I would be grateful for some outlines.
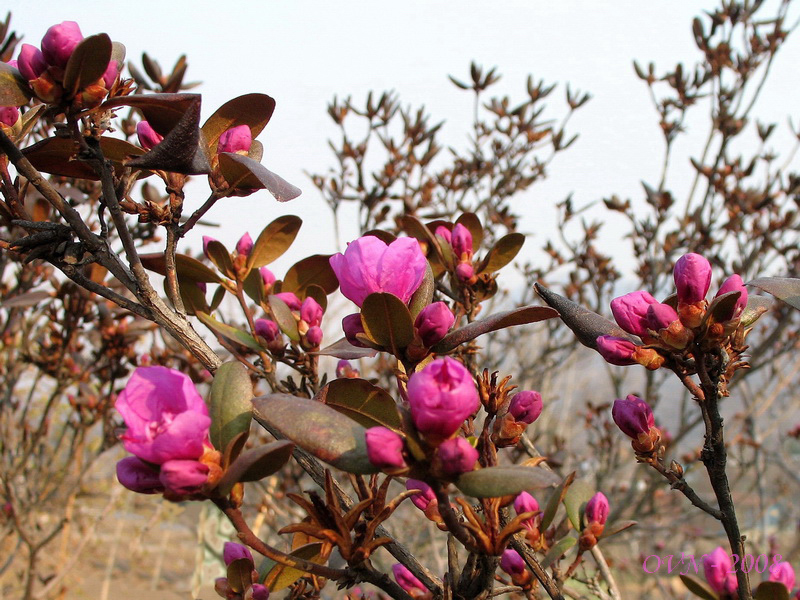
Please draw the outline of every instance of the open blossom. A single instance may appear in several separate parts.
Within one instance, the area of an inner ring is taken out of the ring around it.
[[[738,588],[738,583],[732,567],[731,559],[727,552],[720,545],[712,553],[703,557],[703,565],[705,577],[710,587],[716,592],[720,594],[735,594]]]
[[[137,368],[115,403],[128,429],[121,437],[125,449],[146,462],[161,465],[172,460],[196,460],[202,456],[211,421],[206,404],[189,377],[175,370],[160,366]]]
[[[646,317],[649,305],[658,304],[656,299],[646,291],[635,291],[616,298],[611,301],[611,309],[615,319],[621,328],[627,332],[640,337],[646,335],[647,331]]]
[[[365,434],[367,454],[369,460],[372,464],[381,469],[403,468],[407,466],[403,457],[404,442],[402,437],[397,433],[386,427],[374,427],[366,430]]]
[[[246,153],[250,148],[252,144],[252,134],[249,125],[240,125],[223,132],[219,139],[217,150],[218,153],[226,152],[231,153],[243,152]]]
[[[436,359],[411,376],[408,385],[408,394],[411,416],[415,426],[423,435],[444,438],[450,437],[459,428],[463,421],[477,410],[480,404],[476,385],[470,373],[459,361],[447,358]]]
[[[416,239],[407,237],[397,239],[388,245],[375,236],[364,236],[348,244],[345,252],[330,256],[330,264],[337,277],[343,295],[360,307],[367,296],[373,293],[381,292],[393,294],[406,303],[422,283],[425,273],[427,261]]]

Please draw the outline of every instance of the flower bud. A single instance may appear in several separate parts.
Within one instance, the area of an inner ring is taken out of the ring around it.
[[[646,291],[636,291],[611,300],[611,309],[615,319],[621,328],[627,332],[641,337],[647,334],[646,318],[648,307],[654,304],[658,304],[658,301]]]
[[[795,582],[795,573],[793,568],[790,563],[784,561],[773,565],[769,569],[769,581],[778,582],[784,584],[790,593],[794,588]]]
[[[255,321],[255,331],[257,335],[263,338],[268,342],[271,342],[279,338],[280,334],[279,326],[272,320],[262,318]]]
[[[729,315],[722,315],[719,320],[724,321],[731,320],[739,317],[747,305],[748,299],[748,292],[741,278],[738,274],[734,274],[727,278],[720,288],[715,297],[718,297],[724,294],[735,291],[739,291],[740,295]]]
[[[51,26],[47,31],[41,42],[41,48],[44,59],[48,64],[64,69],[74,50],[83,39],[83,36],[77,23],[72,21],[66,21],[57,25]]]
[[[542,397],[538,392],[531,390],[527,390],[518,393],[513,396],[509,405],[508,413],[512,415],[516,421],[530,425],[538,419],[542,411],[543,407]]]
[[[513,505],[517,515],[529,512],[538,512],[540,509],[539,504],[533,496],[527,492],[523,491],[515,499]]]
[[[47,64],[40,50],[34,46],[27,44],[22,44],[18,60],[18,69],[20,73],[26,80],[31,81],[38,79],[44,73],[47,68]]]
[[[223,598],[227,598],[231,597],[234,593],[226,577],[220,577],[215,579],[214,583],[214,587],[215,591],[219,596]]]
[[[636,440],[640,434],[647,434],[654,425],[654,416],[651,407],[642,399],[634,395],[629,395],[624,399],[616,399],[613,405],[612,412],[612,418],[622,432],[631,438]]]
[[[479,455],[478,451],[470,444],[468,440],[462,437],[456,437],[444,441],[439,447],[437,451],[437,457],[441,465],[441,469],[446,475],[455,476],[473,470]]]
[[[159,477],[161,482],[168,491],[181,495],[191,494],[199,491],[203,484],[208,480],[209,468],[206,464],[195,460],[170,460],[161,465]]]
[[[254,244],[252,239],[248,232],[245,233],[238,241],[236,245],[236,250],[238,254],[244,256],[248,256],[252,250]]]
[[[140,146],[146,150],[150,150],[163,140],[163,136],[157,133],[147,121],[139,121],[136,126],[136,132]],[[205,254],[207,244],[206,240],[211,240],[215,239],[203,235],[204,249]]]
[[[365,347],[363,343],[356,338],[356,335],[365,333],[360,313],[357,313],[345,316],[342,320],[342,326],[345,337],[350,344],[357,347]]]
[[[403,456],[404,444],[403,438],[397,433],[385,427],[374,427],[366,430],[365,434],[367,454],[370,462],[377,467],[381,469],[395,469],[407,467],[407,465]]]
[[[317,302],[315,299],[309,296],[303,302],[300,309],[300,318],[307,323],[311,327],[320,325],[323,315],[323,309]]]
[[[359,378],[360,374],[358,370],[353,368],[350,362],[344,359],[340,359],[337,364],[336,371],[336,378]]]
[[[116,80],[119,73],[119,65],[115,60],[111,60],[108,65],[102,77],[103,82],[106,90],[110,90]]]
[[[467,262],[462,262],[456,266],[456,274],[458,278],[462,281],[467,282],[473,278],[474,274],[474,268],[472,264]]]
[[[601,525],[605,525],[610,511],[610,507],[607,497],[601,492],[597,492],[589,501],[585,508],[586,521],[591,524],[594,523]]]
[[[443,339],[455,322],[455,316],[444,302],[435,302],[427,306],[420,312],[415,321],[415,326],[425,347],[431,347]]]
[[[137,493],[149,494],[162,493],[165,489],[160,480],[158,472],[149,465],[133,455],[119,461],[116,466],[116,472],[118,481],[126,488]]]
[[[458,430],[464,420],[475,412],[480,404],[475,383],[469,371],[459,362],[450,357],[435,360],[410,377],[407,390],[411,416],[418,431],[424,435],[443,439],[449,437]]]
[[[407,490],[420,490],[420,493],[417,494],[410,497],[411,502],[419,509],[425,512],[431,503],[436,503],[437,500],[431,487],[427,484],[419,480],[413,479],[408,479],[405,486]]]
[[[16,107],[0,107],[0,124],[4,125],[8,127],[12,127],[16,124],[19,119],[20,115],[20,110]]]
[[[274,295],[280,299],[293,311],[300,311],[301,307],[301,302],[295,293],[291,292],[282,292]]]
[[[255,583],[251,587],[252,600],[268,600],[270,593],[268,588],[262,584]]]
[[[470,231],[463,225],[459,223],[453,227],[451,238],[451,245],[457,260],[463,262],[471,260],[473,252],[473,240]]]
[[[651,371],[660,368],[664,363],[665,359],[654,349],[641,347],[626,339],[612,336],[599,336],[596,341],[598,351],[605,360],[611,364],[622,366],[637,364],[644,366]]]
[[[208,249],[208,245],[213,241],[219,241],[215,238],[208,236],[203,236],[202,238],[203,254],[207,257],[205,258],[209,258]]]
[[[411,573],[410,570],[400,563],[396,563],[392,567],[394,577],[398,585],[412,597],[417,597],[428,592],[423,583]]]
[[[738,588],[738,584],[735,573],[733,572],[731,560],[729,555],[720,545],[710,554],[704,556],[703,561],[704,572],[706,580],[711,588],[716,592],[720,594],[732,594],[736,592]]]
[[[305,338],[308,344],[312,347],[316,347],[320,345],[323,338],[323,334],[322,329],[318,326],[311,326],[305,334]]]
[[[249,548],[241,544],[232,542],[225,542],[223,552],[223,559],[226,566],[230,566],[231,563],[239,559],[246,559],[254,563],[254,561],[252,554]]]
[[[259,270],[265,289],[268,293],[271,289],[276,279],[275,275],[266,267],[261,267]]]
[[[450,230],[446,227],[439,225],[435,231],[435,235],[439,236],[446,240],[448,244],[452,244],[452,234]]]
[[[687,347],[692,340],[693,336],[691,330],[684,326],[677,312],[670,305],[658,303],[648,306],[647,323],[648,328],[657,334],[661,341],[673,348],[681,350]]]
[[[673,273],[674,281],[676,285],[679,304],[695,304],[704,300],[710,286],[712,271],[711,266],[707,259],[697,253],[687,253],[676,262]]]
[[[252,134],[249,125],[240,125],[223,132],[219,139],[217,150],[218,153],[226,152],[231,153],[241,152],[246,153],[250,148],[252,144]]]
[[[509,575],[513,577],[522,575],[525,571],[525,562],[516,550],[508,548],[504,551],[500,563],[500,568]]]

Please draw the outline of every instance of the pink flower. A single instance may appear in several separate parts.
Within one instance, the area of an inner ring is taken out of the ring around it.
[[[211,242],[215,242],[219,240],[210,236],[203,236],[202,238],[203,250],[203,254],[208,258],[209,258],[208,249],[208,247]]]
[[[250,148],[252,144],[252,134],[249,125],[239,125],[226,131],[220,136],[217,151],[219,153],[226,152],[231,153],[242,152],[246,153]]]
[[[407,479],[405,486],[407,490],[419,490],[419,493],[410,497],[412,503],[419,509],[424,512],[428,507],[431,502],[436,502],[436,497],[431,487],[427,484],[419,480],[413,479]]]
[[[269,291],[276,280],[275,275],[266,267],[261,267],[259,270],[265,289]]]
[[[424,346],[431,347],[443,339],[455,322],[455,316],[444,302],[435,302],[425,307],[418,315],[415,321],[415,325]]]
[[[257,335],[264,338],[267,342],[271,342],[280,337],[280,330],[278,325],[272,320],[262,318],[255,321],[255,331]]]
[[[533,496],[527,492],[522,491],[514,501],[514,508],[517,515],[530,512],[539,512],[540,510],[539,504]],[[526,528],[531,529],[535,528],[535,522],[539,516],[536,516],[523,522],[523,524]]]
[[[47,68],[47,64],[40,50],[34,46],[27,44],[22,44],[18,60],[18,69],[20,73],[26,80],[31,81],[38,79],[44,72]]]
[[[542,397],[538,392],[531,390],[526,390],[518,393],[513,396],[510,403],[508,411],[516,421],[530,425],[538,419],[541,414],[543,407]]]
[[[688,253],[681,257],[675,265],[673,275],[677,290],[679,304],[694,304],[704,300],[710,286],[712,271],[710,263],[701,255],[694,253]]]
[[[656,303],[648,306],[645,320],[647,328],[657,333],[664,329],[667,329],[680,319],[676,311],[669,305],[660,303]]]
[[[446,240],[448,244],[452,244],[452,233],[447,227],[440,225],[435,229],[435,235],[439,236]]]
[[[596,341],[598,351],[605,360],[611,364],[620,366],[624,366],[636,364],[634,357],[637,347],[634,343],[626,339],[612,336],[599,336]]]
[[[407,466],[403,457],[404,442],[402,437],[397,433],[385,427],[373,427],[366,430],[365,434],[367,453],[369,461],[378,468],[383,469],[402,468]]]
[[[274,295],[280,299],[293,311],[300,311],[301,307],[301,302],[295,293],[291,292],[282,292]]]
[[[252,554],[249,548],[241,544],[232,542],[225,542],[223,552],[223,560],[228,567],[231,563],[239,559],[246,559],[254,563],[254,560]]]
[[[19,119],[20,113],[18,107],[0,107],[0,123],[9,127],[13,127]]]
[[[135,456],[129,456],[119,461],[116,466],[116,472],[118,481],[126,488],[137,493],[150,494],[161,493],[164,491],[164,487],[160,480],[158,471]]]
[[[634,440],[638,439],[639,434],[647,434],[654,425],[654,416],[651,407],[642,399],[634,395],[629,395],[624,399],[616,399],[613,405],[612,412],[612,418],[622,432]]]
[[[474,275],[474,268],[472,264],[468,262],[462,262],[456,266],[456,274],[458,278],[462,281],[469,281]]]
[[[503,552],[500,563],[500,568],[510,576],[519,576],[525,572],[525,562],[516,550],[508,548]]]
[[[479,456],[478,451],[470,444],[468,440],[462,437],[456,437],[444,441],[439,447],[436,454],[441,462],[443,472],[450,476],[456,476],[469,471],[473,470]]]
[[[128,428],[122,438],[125,449],[145,461],[161,465],[171,460],[200,458],[204,451],[203,443],[207,438],[211,421],[206,404],[189,377],[178,371],[159,366],[137,368],[116,401],[116,406]]]
[[[48,29],[41,42],[41,48],[44,59],[48,64],[62,68],[65,68],[70,57],[77,46],[83,40],[83,36],[77,23],[72,21],[65,21],[60,24],[52,26]]]
[[[589,523],[596,523],[602,525],[606,523],[610,511],[610,507],[607,497],[601,492],[597,492],[589,501],[585,508],[586,521]]]
[[[446,438],[456,432],[465,419],[477,411],[480,404],[475,383],[469,371],[459,362],[447,357],[440,359],[436,359],[411,376],[408,385],[408,398],[412,419],[418,431],[425,435]]]
[[[308,344],[309,344],[313,347],[319,346],[323,338],[323,332],[319,326],[311,326],[305,334],[305,338]]]
[[[108,65],[102,77],[102,79],[106,89],[109,90],[113,85],[119,73],[119,66],[115,60],[111,60]]]
[[[262,584],[254,583],[251,587],[252,600],[268,600],[270,593],[268,588]]]
[[[658,301],[645,291],[636,291],[611,300],[611,309],[615,319],[622,329],[629,333],[639,336],[647,334],[646,318],[648,307],[651,305],[658,304]]]
[[[360,313],[357,313],[345,316],[342,320],[342,327],[345,337],[350,344],[357,347],[365,347],[363,343],[356,338],[356,335],[365,333]]]
[[[422,282],[426,268],[427,260],[421,250],[418,241],[413,238],[399,238],[388,245],[375,236],[364,236],[350,243],[343,254],[339,253],[330,258],[330,263],[339,281],[343,295],[360,307],[369,294],[378,292],[391,293],[407,303]]]
[[[738,584],[735,573],[733,573],[731,559],[727,552],[720,546],[715,549],[711,554],[704,556],[703,563],[705,577],[710,587],[716,592],[722,594],[732,594],[736,592],[738,588]]]
[[[457,261],[462,262],[471,260],[473,252],[473,240],[470,231],[463,225],[459,223],[454,226],[451,235],[451,245]]]
[[[422,582],[411,573],[409,569],[399,563],[395,563],[392,567],[394,577],[398,585],[405,591],[414,597],[414,594],[423,594],[427,592],[427,590]]]
[[[245,232],[243,236],[239,239],[236,245],[236,250],[239,255],[248,256],[252,250],[254,244],[252,239],[248,232]]]
[[[303,302],[300,308],[300,318],[307,323],[311,327],[320,326],[323,315],[323,310],[322,308],[315,299],[309,296]]]
[[[157,145],[163,140],[163,136],[157,133],[147,121],[138,121],[136,128],[136,132],[140,146],[146,150],[150,150]],[[203,236],[203,245],[204,253],[206,253],[207,241],[215,239],[208,236]]]
[[[769,570],[769,581],[779,582],[784,584],[789,592],[793,590],[795,583],[795,573],[793,568],[790,563],[784,561],[773,565]]]
[[[735,304],[730,314],[726,316],[721,316],[721,321],[730,320],[739,317],[747,305],[748,299],[748,293],[741,277],[737,274],[733,274],[725,280],[716,295],[718,297],[724,294],[735,291],[739,291],[740,295]]]
[[[202,486],[208,480],[209,467],[205,464],[196,460],[169,460],[161,465],[159,477],[161,482],[168,491],[181,495],[191,494],[199,491]]]

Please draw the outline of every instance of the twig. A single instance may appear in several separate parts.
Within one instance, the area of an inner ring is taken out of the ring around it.
[[[621,600],[621,596],[615,580],[611,571],[598,545],[594,545],[591,550],[591,553],[597,565],[601,575],[608,585],[609,592],[613,600]]]
[[[539,581],[552,600],[564,600],[564,597],[555,582],[538,561],[530,548],[522,540],[519,534],[512,537],[510,541],[511,547],[518,552],[534,575]]]

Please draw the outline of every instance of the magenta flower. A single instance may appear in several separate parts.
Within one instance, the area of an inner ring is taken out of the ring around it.
[[[538,392],[531,390],[527,390],[518,393],[513,396],[510,403],[508,411],[516,421],[530,425],[538,419],[541,414],[543,407],[542,397]]]
[[[454,226],[451,235],[451,246],[458,262],[462,262],[471,260],[473,252],[473,240],[470,231],[463,225],[459,223]]]
[[[407,466],[403,457],[404,442],[402,437],[397,433],[385,427],[373,427],[366,430],[365,436],[368,459],[372,464],[381,469],[403,468]]]
[[[455,322],[455,316],[444,302],[435,302],[425,307],[418,315],[415,321],[415,326],[425,347],[431,347],[443,339]]]
[[[311,326],[305,334],[305,338],[308,344],[309,344],[313,347],[319,346],[323,338],[323,334],[322,329],[318,326]]]
[[[356,335],[365,333],[360,313],[356,313],[346,316],[342,320],[342,328],[346,339],[351,345],[359,347],[366,347],[363,343],[356,338]]]
[[[458,278],[462,281],[469,281],[474,275],[474,268],[472,264],[468,262],[462,262],[456,266],[456,274]]]
[[[18,60],[18,69],[23,77],[29,81],[33,81],[39,78],[45,71],[48,65],[39,49],[29,44],[22,44]]]
[[[647,328],[657,333],[662,330],[667,329],[679,320],[677,312],[669,305],[660,303],[656,303],[648,306],[645,320]]]
[[[516,550],[508,548],[503,552],[500,563],[500,568],[510,576],[517,576],[522,575],[525,571],[525,562]]]
[[[302,303],[300,310],[300,318],[307,323],[311,327],[320,326],[323,315],[323,310],[322,308],[315,299],[309,296]]]
[[[431,502],[436,502],[436,498],[432,489],[429,485],[422,481],[414,479],[407,479],[405,486],[407,490],[418,490],[421,492],[410,497],[412,503],[419,509],[424,512],[428,507]]]
[[[478,451],[470,444],[468,440],[462,437],[456,437],[444,441],[439,447],[437,451],[437,455],[442,467],[443,472],[450,476],[456,476],[468,471],[472,471],[478,459],[479,455]]]
[[[769,570],[769,581],[778,582],[784,584],[789,592],[793,590],[795,583],[795,572],[790,563],[784,561],[773,565]]]
[[[722,594],[734,594],[738,588],[738,584],[735,573],[733,573],[731,558],[723,548],[719,546],[710,554],[703,557],[703,565],[705,577],[710,587],[716,592]]]
[[[330,263],[339,281],[343,295],[360,307],[369,294],[378,292],[391,293],[407,303],[422,282],[425,273],[427,261],[416,238],[399,238],[388,245],[375,236],[364,236],[348,244],[344,253],[331,256]]]
[[[236,250],[239,255],[248,256],[252,250],[254,244],[252,239],[248,232],[245,232],[243,236],[239,239],[236,245]]]
[[[203,236],[202,238],[203,254],[208,258],[209,258],[208,249],[209,243],[218,241],[217,239],[210,236]]]
[[[230,566],[231,563],[239,559],[246,559],[254,563],[254,561],[252,554],[249,548],[241,544],[232,542],[225,542],[223,552],[223,559],[226,566]]]
[[[20,113],[18,107],[0,107],[0,124],[5,125],[9,127],[13,127],[19,119]]]
[[[620,366],[624,366],[636,364],[634,357],[637,347],[634,343],[626,339],[612,336],[599,336],[596,341],[598,351],[605,360],[611,364]]]
[[[539,504],[533,496],[527,492],[523,491],[514,499],[514,508],[517,515],[530,512],[539,512],[540,510]],[[523,524],[526,528],[531,529],[535,528],[538,515],[523,522]]]
[[[252,144],[252,134],[249,125],[239,125],[226,131],[220,136],[217,151],[219,153],[226,152],[231,153],[242,152],[246,153],[250,148]]]
[[[116,466],[116,472],[118,481],[126,488],[137,493],[150,494],[161,493],[164,491],[164,487],[160,480],[158,471],[135,456],[130,456],[120,460]]]
[[[161,482],[167,490],[176,494],[183,495],[191,494],[199,491],[208,478],[209,467],[205,464],[196,460],[169,460],[161,465],[159,477]]]
[[[704,300],[710,286],[712,271],[710,263],[701,255],[694,253],[688,253],[681,257],[675,264],[673,275],[677,290],[679,304],[694,304]]]
[[[658,301],[646,291],[637,291],[626,294],[611,301],[611,309],[616,321],[623,330],[634,335],[641,336],[646,335],[647,331],[646,318],[648,307],[651,305],[658,304]]]
[[[264,338],[268,342],[272,342],[280,337],[280,330],[278,325],[272,320],[262,318],[255,321],[255,331],[257,335]]]
[[[136,130],[137,135],[140,146],[146,150],[150,150],[157,145],[163,140],[163,136],[157,133],[147,121],[141,121],[137,123]],[[215,239],[208,236],[203,236],[203,243],[204,253],[206,252],[207,242],[206,240],[211,240]]]
[[[295,293],[291,292],[282,292],[274,295],[280,299],[293,311],[300,311],[301,307],[301,302]]]
[[[737,274],[733,274],[725,280],[716,295],[718,297],[724,294],[735,291],[739,291],[740,295],[735,304],[732,311],[729,315],[720,317],[722,321],[733,319],[739,317],[747,305],[748,299],[748,293],[741,277]]]
[[[358,370],[353,368],[350,362],[344,359],[340,359],[337,364],[336,369],[336,378],[357,378],[361,375]]]
[[[427,590],[422,582],[411,573],[409,569],[400,563],[396,563],[392,567],[394,577],[397,583],[401,588],[412,596],[426,593]]]
[[[435,229],[435,235],[439,236],[446,240],[448,244],[452,244],[452,233],[447,227],[440,225]]]
[[[265,290],[269,291],[272,287],[276,279],[275,275],[266,267],[261,267],[259,270],[264,286]]]
[[[597,492],[589,501],[585,508],[586,521],[589,523],[596,523],[603,526],[606,522],[610,511],[610,507],[607,497],[601,492]]]
[[[119,73],[119,66],[115,60],[111,60],[108,65],[102,77],[103,82],[106,89],[109,90],[113,85]]]
[[[57,25],[51,26],[47,31],[41,42],[41,48],[44,59],[49,65],[65,68],[70,57],[77,46],[83,40],[83,36],[77,23],[72,21],[66,21]]]
[[[252,600],[268,600],[270,593],[268,588],[262,584],[254,583],[251,587]]]
[[[137,368],[116,401],[116,406],[128,428],[121,438],[125,449],[145,461],[160,465],[176,459],[198,459],[204,452],[203,442],[207,439],[211,421],[206,404],[189,377],[178,371],[159,366]]]
[[[652,410],[648,403],[634,395],[629,395],[624,399],[616,399],[613,405],[612,412],[612,418],[622,432],[634,440],[638,439],[639,434],[648,433],[655,424]]]
[[[413,374],[409,380],[407,392],[412,420],[420,433],[434,437],[447,438],[456,432],[465,419],[477,411],[480,404],[475,383],[469,371],[459,362],[447,357],[432,361],[421,370]]]

